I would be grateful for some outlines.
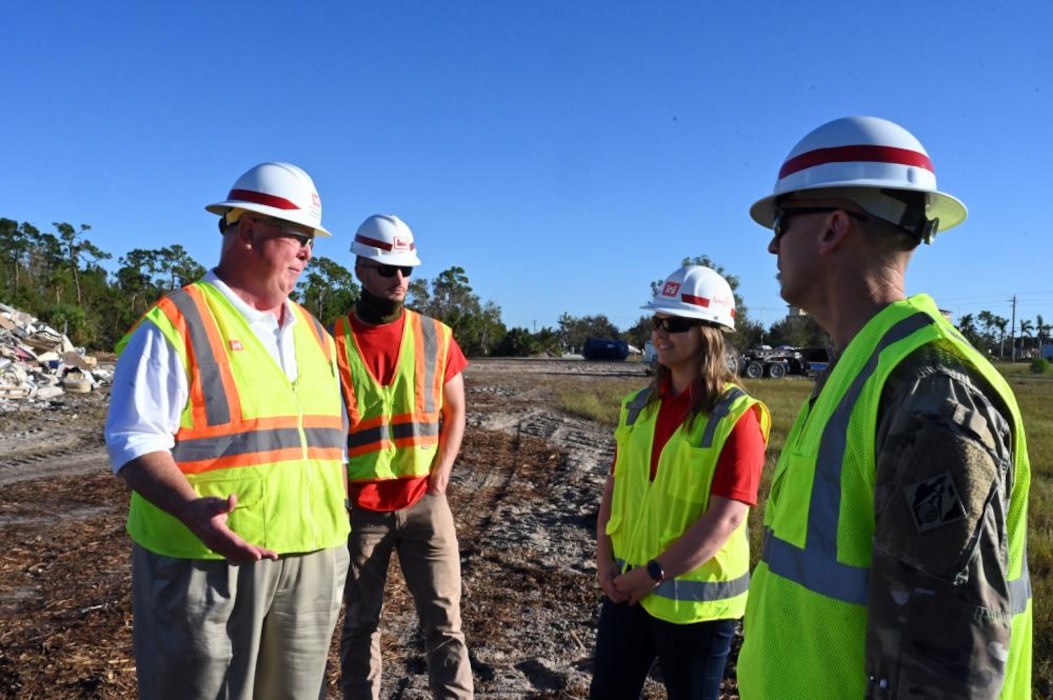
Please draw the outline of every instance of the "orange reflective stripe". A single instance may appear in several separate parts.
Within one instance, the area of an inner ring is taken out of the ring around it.
[[[196,286],[191,285],[169,295],[157,305],[184,339],[190,371],[188,382],[193,425],[216,425],[239,421],[241,417],[241,403],[217,324],[200,291]]]
[[[334,327],[334,332],[337,348],[337,361],[340,374],[342,379],[341,384],[345,405],[351,425],[355,425],[360,418],[357,402],[352,389],[351,381],[352,377],[349,363],[348,354],[351,350],[347,343],[354,343],[349,317],[345,316],[337,320]]]

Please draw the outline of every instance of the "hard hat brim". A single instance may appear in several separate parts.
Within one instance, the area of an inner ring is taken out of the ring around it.
[[[229,200],[222,202],[208,205],[204,208],[210,213],[222,216],[226,215],[231,209],[236,208],[261,214],[293,223],[312,229],[316,237],[332,237],[331,233],[323,227],[314,225],[306,219],[289,210],[240,200]]]
[[[415,252],[411,251],[406,253],[388,255],[375,259],[379,262],[394,266],[410,266],[415,267],[421,265],[421,261]]]
[[[651,302],[640,307],[641,309],[664,313],[670,316],[695,319],[704,321],[720,327],[725,330],[731,331],[735,330],[734,321],[729,325],[723,321],[718,319],[718,315],[705,309],[701,309],[697,311],[685,309],[683,305],[667,305],[659,303]]]
[[[930,198],[926,211],[927,218],[939,220],[938,231],[942,233],[962,223],[967,218],[967,209],[961,201],[946,193],[921,189],[909,190],[901,186],[890,187],[888,181],[878,180],[871,181],[863,180],[854,180],[849,182],[839,183],[823,183],[814,187],[806,187],[767,196],[754,203],[750,209],[750,216],[756,223],[770,230],[774,224],[777,199],[796,193],[812,190],[835,190],[840,188],[853,189],[868,187],[922,192]]]

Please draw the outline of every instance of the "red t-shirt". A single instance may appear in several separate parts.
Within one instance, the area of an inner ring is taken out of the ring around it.
[[[398,363],[398,350],[401,346],[406,315],[391,323],[377,326],[363,324],[352,313],[351,326],[366,366],[380,384],[386,386],[392,383]],[[429,477],[420,477],[369,482],[349,483],[350,497],[354,506],[384,512],[402,509],[416,503],[426,492]],[[444,377],[446,383],[463,371],[469,363],[452,337]]]
[[[746,411],[733,427],[718,458],[710,493],[753,506],[757,503],[759,486],[765,459],[765,446],[757,410]],[[683,422],[691,407],[691,391],[686,391],[675,397],[670,396],[662,387],[660,393],[661,401],[655,426],[650,466],[651,481],[655,478],[662,449],[676,430]]]

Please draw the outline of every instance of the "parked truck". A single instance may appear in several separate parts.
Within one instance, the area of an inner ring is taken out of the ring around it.
[[[782,378],[788,375],[813,376],[826,370],[829,362],[829,354],[825,348],[797,348],[786,346],[774,348],[763,346],[748,350],[740,356],[738,370],[740,376],[756,379],[763,377]]]

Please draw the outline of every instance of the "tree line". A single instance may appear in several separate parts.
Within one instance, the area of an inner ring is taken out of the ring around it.
[[[177,244],[152,249],[135,248],[118,258],[116,272],[110,273],[101,263],[114,257],[90,241],[91,226],[55,222],[50,233],[28,223],[0,217],[0,301],[31,314],[68,336],[74,344],[95,351],[108,351],[156,300],[201,277],[207,270]],[[558,356],[568,352],[579,352],[588,338],[621,339],[640,349],[651,337],[650,314],[642,314],[630,328],[620,329],[603,314],[576,316],[563,313],[555,326],[532,330],[504,325],[498,304],[480,298],[473,290],[466,270],[455,265],[431,279],[415,278],[411,281],[406,305],[452,326],[459,344],[469,356]],[[820,348],[828,345],[828,338],[811,317],[787,317],[766,328],[749,318],[748,307],[738,293],[739,280],[705,255],[684,258],[683,264],[701,264],[714,268],[727,279],[737,299],[736,332],[728,337],[731,348],[744,349],[762,344]],[[310,260],[292,296],[329,327],[359,299],[360,289],[352,271],[321,255]],[[962,316],[958,327],[971,342],[989,353],[1004,357],[1006,336],[1010,335],[1011,350],[1026,356],[1029,338],[1035,350],[1050,339],[1051,327],[1042,317],[1020,321],[1018,349],[1007,320],[988,311]],[[650,293],[655,294],[664,280],[652,281]],[[647,290],[641,290],[641,300],[648,297]]]

